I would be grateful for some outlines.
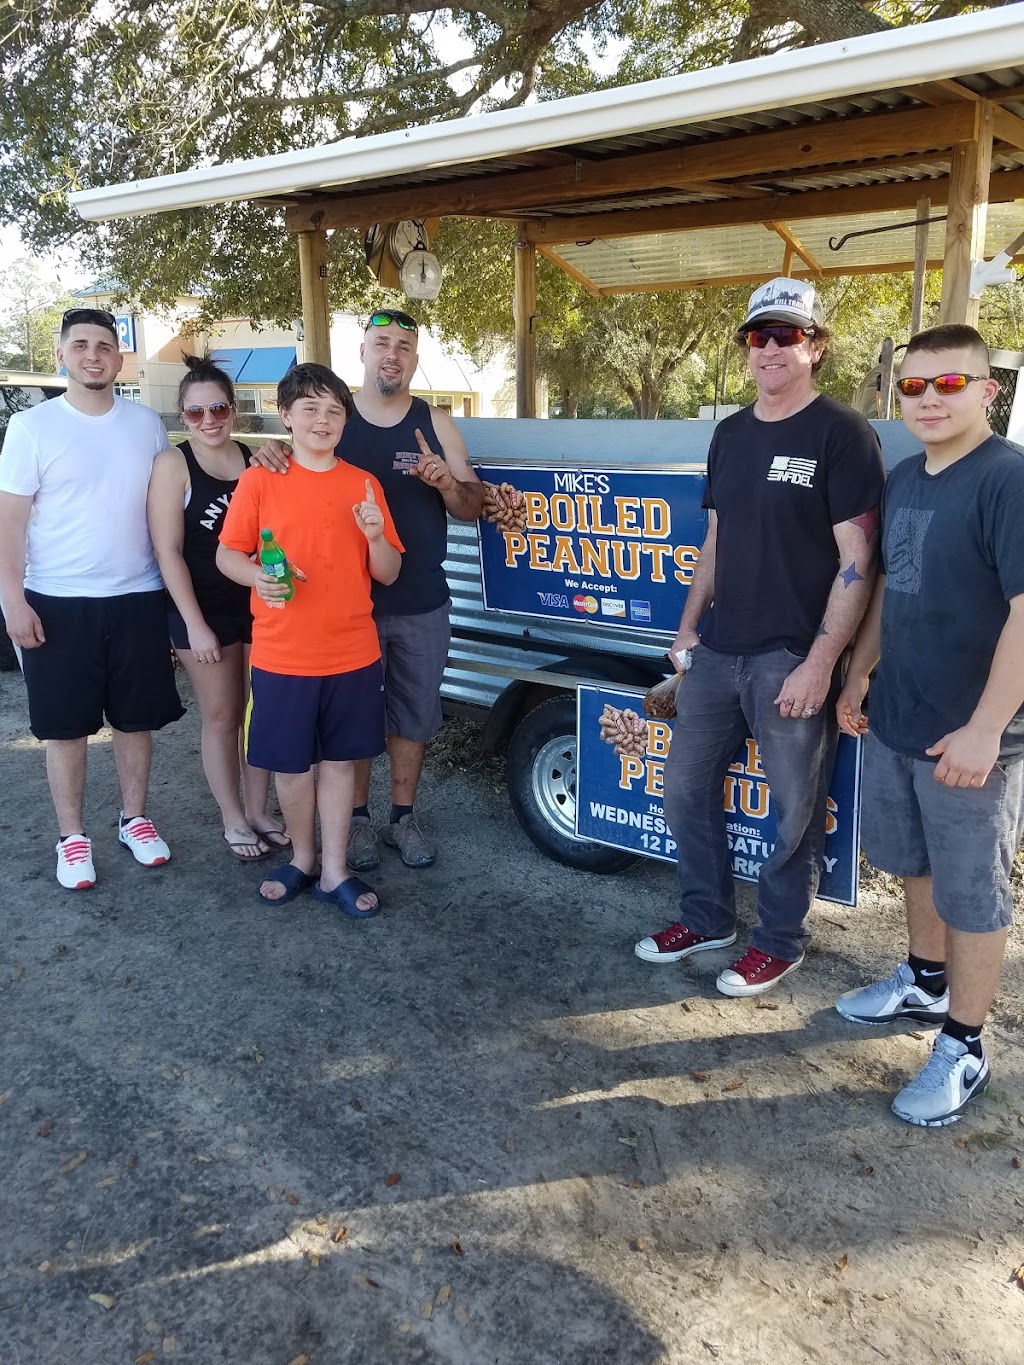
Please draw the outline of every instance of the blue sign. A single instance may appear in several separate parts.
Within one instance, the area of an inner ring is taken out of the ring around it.
[[[119,347],[119,352],[136,352],[136,340],[135,319],[133,315],[116,315],[115,322]]]
[[[606,703],[620,710],[630,709],[642,715],[643,693],[583,684],[578,688],[576,833],[579,837],[668,862],[677,862],[677,847],[664,817],[663,798],[664,765],[670,749],[673,721],[647,718],[646,752],[643,757],[618,756],[601,737],[599,719]],[[723,804],[734,875],[739,880],[756,882],[762,865],[774,847],[777,830],[770,792],[755,742],[747,738],[740,747],[724,781]],[[825,852],[818,896],[851,907],[857,902],[861,741],[840,734],[836,763],[828,797]]]
[[[700,470],[610,470],[519,465],[511,466],[475,465],[481,479],[496,485],[511,484],[520,495],[522,529],[501,528],[482,519],[478,525],[484,609],[566,620],[597,619],[601,624],[629,630],[661,630],[675,634],[707,526],[707,514],[701,507],[705,475]]]

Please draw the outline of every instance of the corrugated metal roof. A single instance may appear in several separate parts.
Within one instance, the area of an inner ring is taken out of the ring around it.
[[[689,279],[757,278],[781,269],[782,244],[762,220],[790,221],[812,255],[824,251],[840,220],[812,218],[809,194],[880,188],[868,227],[893,222],[913,200],[885,187],[917,186],[945,203],[952,148],[973,138],[978,96],[996,101],[995,198],[1024,197],[1024,138],[1024,4],[1014,5],[582,96],[413,128],[71,195],[81,215],[94,220],[244,199],[267,199],[290,208],[291,231],[440,215],[547,220],[537,239],[600,288],[641,287]],[[684,210],[688,232],[653,230],[642,244],[621,222],[598,243],[558,245],[557,221],[642,209]],[[864,239],[841,257],[853,266],[906,264],[914,252],[893,234]],[[992,208],[989,239],[998,250],[1015,234],[1003,227],[1020,210]],[[833,209],[853,221],[847,200]]]

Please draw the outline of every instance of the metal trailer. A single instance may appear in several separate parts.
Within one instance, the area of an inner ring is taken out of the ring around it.
[[[602,624],[599,616],[564,622],[484,610],[476,525],[451,521],[447,567],[452,596],[452,641],[441,696],[447,713],[483,720],[483,747],[492,752],[505,750],[508,791],[514,813],[531,840],[555,861],[593,872],[615,872],[636,862],[634,854],[576,837],[576,685],[594,680],[646,689],[670,671],[664,654],[672,636],[660,631],[628,631]],[[496,419],[457,419],[475,464],[564,464],[569,469],[703,469],[715,421],[644,421]],[[872,422],[879,434],[887,467],[921,448],[901,422]],[[703,542],[704,527],[694,529],[695,544]]]

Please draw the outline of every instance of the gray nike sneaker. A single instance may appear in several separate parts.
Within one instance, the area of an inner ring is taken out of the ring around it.
[[[414,814],[406,814],[396,823],[390,823],[383,827],[382,836],[384,843],[398,850],[405,865],[415,868],[420,868],[432,865],[436,858],[436,847],[429,842],[416,820]]]
[[[914,974],[907,964],[901,963],[890,978],[845,993],[836,1000],[835,1007],[842,1016],[852,1022],[869,1025],[879,1025],[905,1019],[940,1026],[945,1023],[949,1006],[949,990],[939,996],[933,995],[915,984]]]
[[[370,820],[364,816],[353,816],[350,825],[347,848],[346,861],[350,871],[357,872],[374,869],[379,866],[380,858],[377,846],[378,838]]]
[[[968,1103],[985,1089],[990,1079],[990,1070],[984,1050],[981,1058],[971,1053],[965,1044],[941,1032],[934,1041],[932,1055],[920,1072],[892,1100],[892,1111],[900,1118],[916,1126],[939,1127],[950,1125],[961,1118]]]

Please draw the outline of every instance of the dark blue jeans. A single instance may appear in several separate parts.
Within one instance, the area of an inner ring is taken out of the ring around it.
[[[723,790],[728,767],[743,739],[751,734],[759,746],[779,831],[775,847],[761,869],[758,886],[758,922],[752,941],[760,950],[790,961],[801,956],[808,936],[803,925],[818,887],[824,848],[827,792],[835,756],[837,729],[834,710],[836,681],[816,717],[783,720],[774,701],[785,678],[802,660],[786,649],[755,655],[731,655],[701,646],[694,650],[694,664],[678,692],[678,714],[665,770],[665,813],[678,847],[681,894],[679,921],[695,933],[720,938],[733,932],[736,922],[734,887],[725,823]]]

